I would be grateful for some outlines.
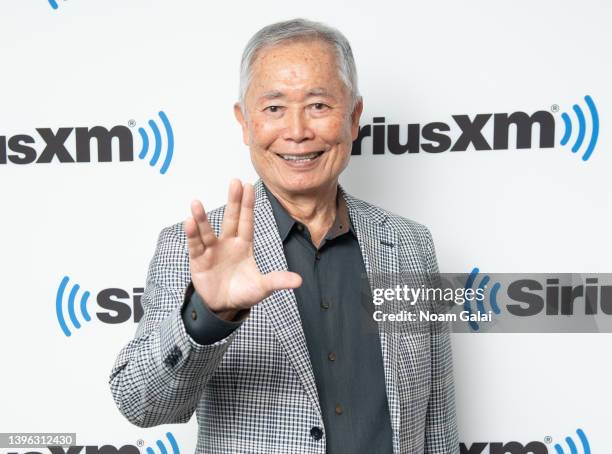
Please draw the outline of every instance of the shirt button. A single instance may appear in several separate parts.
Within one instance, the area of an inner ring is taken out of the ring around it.
[[[321,254],[317,251],[315,254],[315,258],[316,260],[320,260],[321,256]]]
[[[330,306],[328,301],[327,300],[323,300],[322,302],[321,300],[320,307],[323,309],[329,309]]]
[[[328,355],[328,359],[331,361],[335,361],[336,359],[336,354],[334,352],[330,352]]]
[[[310,431],[310,434],[313,439],[318,441],[319,440],[322,438],[323,434],[323,432],[321,428],[319,427],[312,427]]]
[[[299,232],[302,232],[304,229],[303,225],[301,223],[297,223],[296,227]]]
[[[343,412],[343,408],[340,404],[336,404],[335,408],[335,412],[337,415],[341,415]]]
[[[192,320],[196,320],[197,318],[197,312],[194,310],[192,310],[191,315]]]

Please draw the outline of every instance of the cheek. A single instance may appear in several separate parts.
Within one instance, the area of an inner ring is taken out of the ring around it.
[[[320,131],[321,136],[329,143],[332,144],[345,143],[352,140],[350,123],[345,120],[347,119],[340,117],[334,117],[328,119],[322,127]]]
[[[254,120],[251,124],[249,133],[251,140],[251,144],[259,148],[266,148],[272,144],[276,138],[277,134],[274,127],[268,122]]]
[[[335,151],[328,159],[328,163],[334,168],[345,168],[350,157],[352,146],[352,139],[350,125],[348,127],[346,122],[341,119],[338,119],[333,122],[329,122],[324,129],[319,130],[319,137],[329,146],[334,147]]]

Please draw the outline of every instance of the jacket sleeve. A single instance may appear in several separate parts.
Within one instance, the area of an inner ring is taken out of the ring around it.
[[[110,388],[114,399],[121,413],[132,423],[142,428],[163,424],[188,422],[196,408],[206,384],[220,363],[225,353],[239,330],[234,331],[226,337],[210,345],[200,345],[191,338],[186,331],[181,312],[190,276],[188,257],[185,240],[180,238],[172,225],[160,231],[155,252],[149,266],[142,302],[144,314],[140,321],[134,338],[121,349],[110,374]]]
[[[431,364],[431,391],[427,411],[425,433],[425,454],[452,454],[459,453],[459,445],[455,409],[453,368],[449,322],[432,322],[430,326],[431,334],[430,338]],[[427,261],[427,266],[430,279],[430,285],[435,286],[439,284],[439,273],[432,236],[426,229]]]

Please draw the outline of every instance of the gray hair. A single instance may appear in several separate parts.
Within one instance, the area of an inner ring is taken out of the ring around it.
[[[264,48],[287,42],[304,40],[317,39],[332,45],[335,50],[340,78],[349,90],[351,98],[351,112],[360,96],[358,89],[357,72],[350,44],[344,35],[336,29],[321,23],[299,18],[294,19],[271,24],[259,30],[248,42],[242,54],[240,69],[239,102],[243,112],[246,113],[245,106],[245,96],[252,77],[252,67],[258,52]]]

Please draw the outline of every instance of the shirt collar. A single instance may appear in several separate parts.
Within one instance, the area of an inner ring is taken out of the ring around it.
[[[330,240],[346,233],[350,231],[355,237],[356,235],[353,226],[351,222],[346,202],[338,189],[336,198],[337,205],[336,216],[333,224],[325,236],[325,240]],[[277,223],[278,229],[282,242],[284,242],[294,226],[299,223],[287,213],[285,209],[273,194],[269,190],[264,183],[263,186],[272,207],[273,214]]]

